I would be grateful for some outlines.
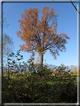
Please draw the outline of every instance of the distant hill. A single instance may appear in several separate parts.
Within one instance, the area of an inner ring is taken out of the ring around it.
[[[50,68],[52,71],[54,68],[54,72],[55,71],[54,67],[58,68],[58,66],[56,65],[49,64],[45,64],[43,65],[47,65],[49,69]],[[78,66],[76,65],[77,66],[71,65],[67,67],[69,67],[69,68],[65,70],[69,70],[73,71],[77,68],[78,70]],[[26,72],[28,69],[28,67],[24,65],[23,67],[25,67]],[[2,69],[4,70],[2,71],[5,71],[7,67]],[[11,70],[13,69],[11,68],[10,68]]]
[[[77,66],[72,65],[68,66],[65,66],[69,68],[65,70],[69,70],[73,71],[77,68],[78,70],[78,66],[76,65]],[[58,66],[56,65],[48,64],[48,66],[47,64],[48,68],[54,69],[54,71],[55,71],[54,67],[58,68]],[[46,64],[45,63],[45,65],[46,65]]]

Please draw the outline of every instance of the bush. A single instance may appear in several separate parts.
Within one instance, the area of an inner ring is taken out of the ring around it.
[[[40,70],[39,68],[38,74],[41,76],[47,77],[51,75],[52,75],[53,72],[49,69],[48,69],[46,65],[45,67],[44,65],[43,70]]]
[[[13,102],[14,104],[14,102],[19,103],[17,102],[22,103],[22,102],[27,103],[41,103],[39,102],[44,103],[44,102],[47,103],[76,103],[77,101],[77,85],[76,81],[75,83],[73,82],[77,80],[70,74],[68,73],[70,72],[65,72],[64,70],[64,72],[60,70],[60,66],[58,70],[58,71],[62,73],[60,75],[59,72],[56,76],[52,76],[53,71],[47,68],[47,66],[44,66],[42,71],[41,69],[40,71],[40,67],[38,66],[37,70],[38,72],[30,70],[27,72],[22,73],[24,74],[20,74],[16,75],[17,79],[16,78],[9,81],[8,81],[6,76],[4,77],[3,78],[3,101],[4,103],[8,102],[9,103]],[[20,76],[20,80],[19,78]]]

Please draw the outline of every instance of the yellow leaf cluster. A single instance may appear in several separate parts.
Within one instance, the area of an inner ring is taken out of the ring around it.
[[[77,74],[78,70],[79,69],[75,69],[73,73],[73,74]]]

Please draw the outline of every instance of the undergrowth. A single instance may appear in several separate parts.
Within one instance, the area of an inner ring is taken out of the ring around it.
[[[52,73],[53,73],[49,68],[48,70],[45,66],[43,69],[43,71],[35,72],[33,72],[30,74],[26,72],[25,72],[23,76],[23,74],[15,75],[11,78],[9,79],[11,80],[8,80],[8,76],[3,76],[3,83],[2,88],[3,86],[3,93],[2,91],[3,97],[3,103],[77,103],[77,81],[76,77],[72,77],[72,75],[68,72],[64,72],[64,75],[62,71],[60,75],[59,73],[54,75],[53,77]]]

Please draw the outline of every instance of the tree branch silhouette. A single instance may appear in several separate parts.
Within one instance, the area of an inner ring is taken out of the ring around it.
[[[76,7],[71,0],[70,1],[71,3],[79,14],[80,14],[80,13]],[[55,0],[51,0],[53,1]]]
[[[80,13],[76,7],[71,0],[70,1],[78,13],[80,14]]]

